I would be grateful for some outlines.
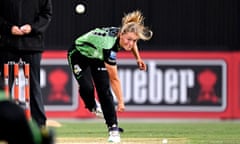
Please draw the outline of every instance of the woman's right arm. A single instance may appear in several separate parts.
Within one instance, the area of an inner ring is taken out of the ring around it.
[[[109,75],[110,81],[111,86],[115,94],[118,101],[118,106],[117,110],[121,112],[125,110],[125,107],[123,97],[121,85],[117,70],[117,65],[110,65],[106,63],[105,64],[105,68],[106,66]]]

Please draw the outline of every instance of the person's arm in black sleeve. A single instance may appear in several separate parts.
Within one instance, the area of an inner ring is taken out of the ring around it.
[[[104,58],[105,66],[107,70],[109,75],[110,81],[111,86],[116,97],[118,102],[117,111],[119,111],[121,112],[125,110],[124,100],[123,97],[123,91],[122,93],[121,83],[118,74],[116,62],[116,56],[117,52],[110,50],[104,50]]]
[[[13,25],[8,22],[3,18],[0,16],[0,34],[5,34],[10,35],[11,33],[11,29]]]
[[[51,20],[52,16],[52,1],[50,0],[42,0],[42,2],[39,13],[36,19],[37,20],[33,22],[35,23],[30,24],[32,28],[32,31],[36,33],[41,33],[45,32],[45,31],[47,28]]]

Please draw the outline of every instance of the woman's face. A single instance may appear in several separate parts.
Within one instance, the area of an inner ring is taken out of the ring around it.
[[[127,32],[125,33],[121,33],[119,37],[119,41],[120,47],[121,47],[127,51],[131,51],[134,46],[134,44],[135,46],[139,38],[136,34],[137,33],[131,32]]]

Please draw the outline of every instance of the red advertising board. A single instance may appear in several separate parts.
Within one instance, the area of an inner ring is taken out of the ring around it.
[[[233,69],[231,74],[233,82],[232,80],[233,87],[229,89],[232,90],[233,90],[233,95],[229,96],[232,97],[232,101],[231,105],[233,106],[234,116],[234,118],[240,118],[240,52],[234,52],[233,55]]]
[[[238,116],[233,113],[240,112],[240,105],[239,92],[235,91],[237,85],[240,81],[240,77],[236,82],[237,72],[237,64],[240,72],[240,62],[233,59],[238,56],[230,52],[142,52],[141,55],[148,67],[147,72],[139,71],[133,56],[129,53],[121,51],[118,55],[118,63],[119,75],[122,85],[126,107],[126,111],[118,114],[119,117],[132,118],[138,117],[149,118],[233,118]],[[41,85],[43,90],[46,109],[48,117],[93,117],[85,108],[78,94],[78,86],[73,78],[67,63],[65,50],[58,52],[45,52],[43,56],[41,78]]]

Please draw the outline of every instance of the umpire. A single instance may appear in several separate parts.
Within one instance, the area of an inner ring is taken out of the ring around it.
[[[45,126],[46,119],[40,86],[40,68],[41,54],[43,50],[44,44],[44,33],[48,26],[51,20],[52,14],[52,5],[51,0],[0,0],[0,47],[1,51],[0,56],[0,74],[3,79],[3,64],[12,61],[19,62],[20,59],[30,64],[30,99],[31,115],[36,121],[39,126]]]

